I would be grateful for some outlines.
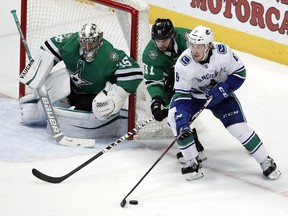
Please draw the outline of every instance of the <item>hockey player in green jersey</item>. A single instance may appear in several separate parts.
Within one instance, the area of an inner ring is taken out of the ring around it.
[[[142,60],[144,65],[144,75],[146,87],[148,92],[152,99],[151,110],[153,115],[157,121],[161,121],[168,116],[168,110],[167,108],[174,93],[174,65],[177,59],[186,48],[188,47],[187,36],[191,31],[191,30],[184,28],[174,27],[170,19],[164,19],[158,18],[153,25],[151,30],[151,34],[152,38],[145,48],[142,56]]]
[[[87,137],[109,134],[109,138],[113,134],[114,126],[109,129],[103,126],[108,125],[115,121],[126,99],[130,93],[135,93],[139,84],[143,79],[143,74],[141,69],[137,63],[123,51],[115,48],[110,42],[103,38],[103,33],[95,23],[88,23],[83,26],[79,32],[60,35],[45,41],[41,47],[40,57],[41,61],[48,55],[53,56],[54,65],[64,61],[65,68],[52,73],[47,69],[41,77],[41,66],[37,74],[40,78],[36,79],[37,85],[45,84],[60,122],[63,132],[69,134]],[[33,96],[29,95],[20,99],[21,115],[23,124],[28,124],[40,122],[46,119],[42,107],[33,99],[37,99],[37,93]],[[66,98],[68,102],[65,106],[58,107],[59,102]],[[81,134],[79,130],[84,128],[88,129]],[[98,134],[93,130],[97,127]],[[34,60],[39,56],[35,55]],[[34,85],[29,83],[30,87]]]
[[[151,111],[154,117],[157,121],[161,121],[168,116],[168,108],[171,99],[174,94],[174,66],[178,58],[189,45],[187,37],[191,30],[186,28],[174,27],[172,21],[169,19],[157,18],[152,26],[151,33],[151,39],[145,48],[142,56],[142,60],[144,65],[144,76],[146,88],[152,100],[151,103]],[[195,128],[193,128],[193,132],[196,142],[197,148],[200,153],[199,159],[204,160],[207,159],[203,152],[204,148],[198,139],[197,133]],[[177,157],[181,162],[186,163],[183,160],[183,156],[180,151],[177,155]]]

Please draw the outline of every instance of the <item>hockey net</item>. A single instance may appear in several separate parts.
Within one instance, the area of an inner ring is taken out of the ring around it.
[[[143,67],[141,59],[143,51],[150,38],[150,29],[148,13],[149,13],[149,5],[143,0],[22,0],[21,11],[21,26],[30,50],[39,48],[44,41],[49,38],[61,34],[79,31],[79,30],[86,22],[94,22],[104,31],[104,38],[111,42],[117,49],[123,50],[132,57]],[[128,131],[134,128],[137,123],[141,123],[151,117],[150,104],[151,99],[147,92],[143,81],[140,85],[136,94],[129,97],[128,108]],[[172,135],[170,130],[165,120],[161,122],[154,121],[142,128],[134,138],[139,139],[165,138]],[[20,72],[25,66],[26,59],[25,50],[21,43],[20,52]],[[22,85],[20,85],[19,93],[21,97],[29,91]]]

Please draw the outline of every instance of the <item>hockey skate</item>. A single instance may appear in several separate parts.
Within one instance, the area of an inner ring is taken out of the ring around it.
[[[272,180],[274,180],[278,178],[281,174],[281,173],[277,168],[277,166],[273,159],[268,156],[266,160],[260,164],[261,167],[263,171],[263,175],[268,178]]]
[[[181,172],[184,176],[184,178],[188,181],[195,180],[200,178],[204,176],[203,172],[202,171],[201,167],[198,163],[196,159],[192,159],[192,160],[187,161],[183,167],[181,168]]]
[[[207,157],[204,152],[205,151],[201,151],[197,157],[197,160],[199,164],[206,160],[207,158]],[[182,152],[178,152],[176,155],[177,158],[181,164],[186,164],[186,161],[183,156]]]

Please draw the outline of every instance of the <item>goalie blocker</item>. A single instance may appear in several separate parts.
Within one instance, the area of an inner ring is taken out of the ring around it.
[[[32,89],[35,89],[41,87],[44,83],[47,76],[48,76],[52,69],[54,65],[54,56],[51,54],[40,49],[37,49],[34,54],[34,58],[29,60],[29,62],[22,72],[19,77],[19,81],[24,84],[28,86]]]

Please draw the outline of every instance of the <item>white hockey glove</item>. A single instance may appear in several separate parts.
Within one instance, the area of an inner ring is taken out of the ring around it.
[[[31,59],[27,65],[21,73],[19,79],[20,82],[28,86],[33,89],[41,87],[44,83],[46,78],[51,71],[54,65],[54,56],[51,54],[40,49],[39,49],[33,54],[34,58],[32,59]]]
[[[103,120],[105,120],[112,115],[118,113],[122,107],[125,101],[129,94],[129,93],[125,91],[122,87],[115,85],[117,84],[112,84],[109,82],[107,82],[105,87],[94,99],[92,103],[92,109],[96,119]]]

